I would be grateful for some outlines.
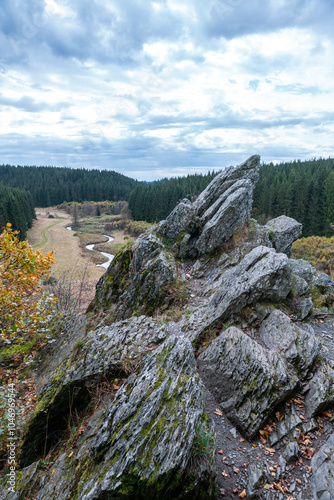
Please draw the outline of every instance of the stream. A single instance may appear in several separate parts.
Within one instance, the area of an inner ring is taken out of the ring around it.
[[[114,257],[115,256],[111,254],[106,252],[101,252],[97,250],[94,249],[95,245],[96,244],[88,244],[87,246],[86,244],[86,249],[91,251],[95,251],[99,253],[108,259],[109,260],[104,263],[100,264],[97,264],[97,267],[102,267],[106,269],[110,266],[109,265],[113,259]],[[102,235],[109,239],[108,240],[106,243],[112,242],[114,238],[111,237],[107,235]],[[72,230],[71,226],[67,226],[67,229],[71,231]]]

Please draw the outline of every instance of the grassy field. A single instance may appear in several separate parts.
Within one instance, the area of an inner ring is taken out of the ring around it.
[[[54,251],[56,263],[53,267],[51,274],[58,280],[70,275],[71,274],[78,283],[84,274],[87,282],[88,296],[87,303],[93,298],[95,291],[95,285],[106,269],[96,266],[107,260],[97,252],[88,250],[84,247],[88,244],[93,243],[98,244],[96,248],[98,250],[114,254],[128,242],[130,238],[122,231],[115,231],[109,234],[115,240],[109,243],[105,243],[107,240],[104,235],[104,223],[99,219],[91,219],[83,220],[78,231],[71,231],[66,228],[71,225],[71,217],[63,211],[52,208],[36,209],[37,219],[33,224],[33,226],[28,232],[27,238],[30,244],[34,249],[39,249],[45,254],[49,251]]]

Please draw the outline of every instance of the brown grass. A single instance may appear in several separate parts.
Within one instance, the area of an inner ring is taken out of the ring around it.
[[[93,290],[96,283],[105,270],[96,266],[92,260],[90,254],[98,256],[96,252],[83,251],[80,245],[79,238],[75,237],[73,231],[69,231],[65,226],[70,225],[71,221],[70,217],[65,212],[49,209],[36,210],[37,214],[37,220],[33,222],[33,226],[28,232],[28,241],[35,249],[39,249],[44,253],[50,251],[54,251],[56,263],[53,267],[51,275],[58,279],[62,277],[67,273],[71,271],[76,271],[80,276],[84,270],[87,269],[87,279],[92,285]],[[47,240],[43,242],[42,233],[43,229],[45,232],[45,236]],[[49,212],[56,218],[48,219]],[[96,239],[101,235],[94,235]]]

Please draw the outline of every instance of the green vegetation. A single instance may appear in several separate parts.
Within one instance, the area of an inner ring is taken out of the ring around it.
[[[60,167],[12,166],[8,165],[0,165],[0,182],[8,186],[29,190],[33,199],[35,206],[45,207],[62,203],[65,199],[67,202],[74,201],[81,202],[85,200],[99,201],[104,200],[125,200],[129,198],[131,192],[139,182],[113,171],[105,170],[101,171],[97,170],[75,169]]]
[[[261,224],[272,218],[282,215],[292,217],[303,224],[303,236],[331,236],[333,232],[331,225],[334,220],[334,159],[321,159],[302,162],[298,160],[289,163],[271,164],[263,165],[260,172],[260,177],[254,192],[253,215]]]
[[[216,174],[215,172],[209,173],[205,175],[200,174],[190,175],[184,177],[165,179],[158,182],[147,184],[138,184],[132,192],[129,199],[129,206],[133,220],[144,220],[148,222],[157,222],[166,218],[180,200],[185,197],[191,200],[195,199],[205,188],[212,180]]]
[[[19,236],[21,240],[25,240],[27,230],[32,227],[32,221],[36,218],[33,200],[30,193],[24,190],[16,189],[4,186],[5,185],[0,184],[0,230],[6,226],[7,222],[11,222],[13,229],[20,232]]]

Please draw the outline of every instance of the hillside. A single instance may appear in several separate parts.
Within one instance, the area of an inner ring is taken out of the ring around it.
[[[303,224],[303,236],[332,236],[333,232],[331,225],[334,220],[334,158],[316,159],[308,161],[296,161],[274,165],[272,164],[262,165],[259,181],[254,192],[253,216],[262,223],[271,218],[284,214],[297,220]]]
[[[146,232],[134,243],[120,250],[96,286],[95,296],[85,315],[59,322],[54,328],[50,342],[39,355],[31,369],[38,387],[37,405],[22,435],[14,497],[10,489],[9,475],[1,481],[0,500],[22,497],[56,500],[149,499],[153,500],[235,498],[314,500],[334,497],[334,449],[334,324],[332,318],[334,299],[334,283],[328,275],[316,272],[312,264],[291,258],[291,245],[302,233],[301,223],[283,215],[262,226],[250,217],[254,188],[259,179],[260,159],[256,154],[243,163],[219,173],[195,201],[182,200],[166,219]]]
[[[96,170],[76,169],[57,167],[13,166],[7,165],[0,165],[0,182],[8,186],[27,190],[31,193],[35,206],[42,207],[47,207],[53,205],[57,205],[65,201],[69,202],[74,201],[78,202],[87,201],[101,201],[108,200],[112,201],[125,200],[129,198],[131,192],[138,183],[137,181],[113,171],[101,170],[103,171]]]

